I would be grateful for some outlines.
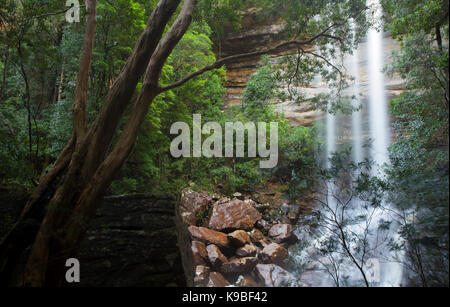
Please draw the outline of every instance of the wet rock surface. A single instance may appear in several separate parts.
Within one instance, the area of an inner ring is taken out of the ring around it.
[[[259,242],[265,238],[264,234],[260,231],[257,229],[253,229],[249,234],[252,242],[255,243]]]
[[[239,276],[239,277],[236,283],[237,286],[240,287],[258,287],[259,284],[258,283],[251,275],[247,274]]]
[[[174,219],[176,198],[166,195],[130,195],[128,196],[118,196],[105,198],[91,223],[85,239],[82,243],[78,257],[81,265],[81,282],[76,286],[87,287],[96,287],[100,286],[111,287],[152,286],[184,286],[185,283],[180,253],[177,244],[177,236]]]
[[[184,269],[188,286],[200,286],[217,287],[234,286],[243,287],[266,286],[302,286],[293,275],[285,269],[289,267],[287,260],[289,255],[286,248],[294,241],[292,227],[289,223],[281,223],[281,219],[271,217],[267,212],[273,209],[267,203],[261,204],[238,193],[234,194],[234,200],[218,195],[209,195],[204,192],[195,192],[187,188],[182,194],[181,204],[177,210],[178,235],[178,240],[182,256]],[[208,208],[202,207],[203,212],[210,212],[201,225],[208,227],[198,227],[190,224],[189,213],[186,208],[198,208],[199,206],[189,204],[188,201],[194,201],[198,204],[209,204]],[[205,244],[208,257],[206,261],[198,262],[199,258],[204,260],[204,254],[200,244],[192,242],[199,242]],[[264,223],[265,228],[256,229]],[[198,198],[205,197],[205,202]]]
[[[237,273],[250,272],[253,270],[257,263],[257,258],[255,257],[246,257],[242,258],[237,258],[233,259],[228,262],[223,264],[221,267],[221,272],[226,273]]]
[[[187,194],[182,197],[180,205],[183,210],[183,219],[186,224],[196,226],[200,222],[199,219],[208,209],[210,204],[213,199],[213,197],[209,195],[205,192],[193,192]]]

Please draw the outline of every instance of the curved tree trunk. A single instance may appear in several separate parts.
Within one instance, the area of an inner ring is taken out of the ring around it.
[[[85,117],[90,63],[95,35],[96,19],[96,0],[87,0],[86,30],[78,80],[76,88],[73,110],[74,132],[73,136],[61,153],[51,170],[43,177],[27,203],[17,223],[0,244],[0,280],[2,284],[31,286],[62,285],[65,274],[65,260],[75,255],[89,223],[110,183],[129,155],[136,139],[139,128],[153,100],[159,93],[158,80],[163,66],[168,57],[189,26],[196,2],[192,0],[185,1],[183,9],[167,34],[161,39],[166,26],[181,1],[177,0],[161,0],[150,17],[146,28],[136,45],[124,68],[112,87],[98,116],[88,131]],[[133,107],[130,118],[112,151],[105,157],[124,112],[131,104],[131,98],[143,73],[146,72],[143,89]]]

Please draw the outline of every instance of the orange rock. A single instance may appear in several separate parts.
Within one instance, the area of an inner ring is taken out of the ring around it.
[[[240,229],[247,230],[251,230],[257,221],[262,218],[261,214],[251,205],[243,201],[237,199],[226,203],[220,204],[215,204],[213,207],[213,212],[209,223],[209,227],[216,230]]]
[[[182,196],[181,200],[180,207],[181,216],[184,222],[188,225],[196,225],[197,221],[197,214],[201,211],[208,211],[209,206],[212,202],[212,197],[208,193],[203,191],[201,192],[196,192],[190,189],[186,189],[182,191]]]
[[[261,259],[265,262],[268,263],[275,263],[279,264],[280,263],[288,257],[288,252],[285,248],[280,245],[276,243],[272,243],[266,246],[265,246],[260,254]]]
[[[203,227],[190,226],[188,229],[193,239],[200,241],[205,243],[214,244],[220,247],[225,247],[229,246],[230,243],[228,239],[226,234],[221,232],[216,231]]]
[[[194,260],[197,265],[204,265],[207,263],[208,255],[205,244],[201,242],[197,241],[192,241],[191,248],[193,255]]]

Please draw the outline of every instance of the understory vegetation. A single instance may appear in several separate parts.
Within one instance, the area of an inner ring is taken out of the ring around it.
[[[310,174],[314,167],[315,133],[313,128],[301,127],[291,127],[281,114],[274,113],[275,83],[275,73],[266,57],[247,86],[241,105],[224,110],[223,99],[224,93],[225,67],[208,72],[179,88],[163,93],[155,99],[143,124],[131,155],[111,185],[109,194],[124,194],[161,192],[178,193],[191,182],[195,183],[195,188],[232,194],[237,191],[251,191],[257,186],[278,178],[290,183],[289,192],[292,197],[308,190],[312,182]],[[56,22],[46,19],[38,19],[36,24],[28,23],[18,18],[10,21],[6,15],[4,20],[17,27],[4,33],[1,47],[3,79],[1,111],[0,157],[3,164],[1,178],[3,184],[20,184],[32,189],[41,174],[47,171],[72,134],[71,110],[84,29],[80,24],[68,25],[62,21]],[[201,114],[203,123],[214,121],[224,126],[225,122],[279,122],[280,161],[277,168],[270,171],[261,170],[257,159],[241,158],[191,158],[173,159],[170,154],[170,144],[174,136],[169,134],[171,125],[178,121],[189,123],[192,130],[192,114]],[[93,58],[87,107],[88,121],[93,120],[112,81],[125,63],[125,57],[131,50],[139,34],[145,27],[145,20],[155,3],[151,1],[116,1],[115,5],[108,2],[98,4],[98,28]],[[181,40],[162,69],[161,84],[169,84],[192,72],[215,62],[212,40],[216,34],[205,18],[198,18]],[[31,4],[23,7],[23,16],[31,15],[36,7]],[[140,91],[141,84],[137,85],[136,93]],[[54,26],[59,31],[53,32]]]

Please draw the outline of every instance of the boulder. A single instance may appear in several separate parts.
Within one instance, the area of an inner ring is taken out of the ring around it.
[[[287,242],[292,243],[296,238],[292,231],[292,225],[288,224],[274,224],[270,229],[268,235],[277,243],[282,243]]]
[[[256,256],[257,252],[257,248],[254,245],[250,244],[246,244],[245,246],[241,247],[236,251],[236,255],[240,257],[252,257]]]
[[[194,283],[197,286],[206,286],[209,280],[210,270],[210,268],[206,266],[200,265],[198,265],[195,270]]]
[[[265,238],[264,234],[259,230],[257,229],[253,229],[249,234],[250,238],[253,243],[257,243]]]
[[[182,191],[182,195],[180,205],[180,210],[181,216],[184,222],[188,225],[196,225],[198,221],[197,220],[197,216],[200,211],[206,212],[212,202],[212,197],[208,193],[203,191],[201,192],[196,192],[189,188]]]
[[[230,286],[230,284],[223,276],[223,275],[218,272],[211,272],[209,275],[209,280],[207,286],[210,287],[225,287]]]
[[[226,263],[224,263],[221,267],[220,271],[223,273],[237,273],[250,272],[253,270],[257,263],[257,258],[255,257],[247,257],[243,258],[239,258],[231,260]]]
[[[208,255],[205,244],[199,241],[192,241],[191,248],[194,260],[196,265],[206,265],[208,259]]]
[[[274,263],[278,264],[280,263],[288,257],[288,252],[285,248],[280,245],[276,243],[271,243],[263,248],[263,249],[259,255],[260,255],[262,261],[266,263]]]
[[[212,215],[209,223],[209,227],[213,229],[223,231],[221,230],[236,229],[251,230],[257,221],[261,219],[261,214],[252,206],[245,202],[240,200],[233,200],[226,203],[214,205]]]
[[[230,245],[229,239],[228,239],[226,234],[221,232],[216,231],[203,227],[189,226],[188,230],[192,238],[207,244],[214,244],[220,247],[226,247]]]
[[[241,230],[237,230],[233,232],[229,234],[228,233],[228,238],[231,244],[236,247],[241,247],[252,242],[251,241],[249,234],[245,231]]]
[[[223,264],[229,261],[228,260],[216,245],[211,244],[206,247],[209,260],[213,267],[218,268],[220,268],[222,264]]]
[[[258,287],[258,283],[256,282],[254,278],[252,278],[249,274],[240,275],[236,283],[236,286],[241,287]]]
[[[274,264],[256,264],[256,271],[260,279],[264,284],[265,286],[270,287],[278,287],[282,286],[297,287],[301,285],[298,281],[292,274],[280,267]]]

